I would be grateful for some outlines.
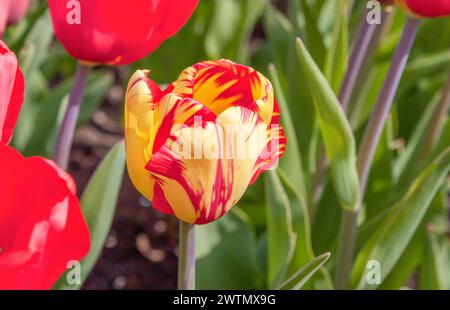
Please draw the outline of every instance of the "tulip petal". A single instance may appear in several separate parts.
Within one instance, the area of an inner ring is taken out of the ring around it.
[[[7,25],[9,14],[9,8],[11,4],[11,0],[7,0],[0,3],[0,38],[3,37],[3,34]]]
[[[16,57],[0,39],[0,121],[0,142],[8,144],[11,139],[14,129],[16,123],[19,115],[23,100],[24,88],[24,79],[19,67]]]
[[[398,4],[403,7],[406,11],[415,16],[418,17],[436,18],[439,17],[450,16],[450,0],[435,0],[431,1],[417,0],[397,0]]]
[[[10,7],[9,14],[8,22],[11,23],[18,23],[25,15],[28,8],[29,2],[29,0],[13,0]]]
[[[120,0],[83,0],[73,1],[49,0],[48,3],[56,36],[73,57],[84,62],[123,65],[131,63],[146,56],[155,50],[162,42],[175,34],[186,23],[198,4],[198,0],[135,0],[131,3]],[[80,19],[78,23],[68,21],[76,13]],[[74,3],[79,3],[78,8]]]
[[[149,142],[153,120],[155,100],[160,96],[161,91],[157,85],[148,78],[149,71],[138,70],[132,77],[129,82],[125,99],[125,129],[127,161],[127,166],[130,178],[134,185],[141,194],[149,200],[153,199],[154,180],[144,168],[151,157],[151,152],[146,152],[147,146]]]
[[[0,144],[0,171],[0,186],[2,190],[0,197],[0,289],[50,289],[67,267],[68,262],[74,260],[78,261],[86,255],[90,246],[90,239],[88,230],[77,199],[68,185],[69,176],[47,160],[39,157],[24,158],[18,152],[4,144]],[[74,182],[70,179],[69,184]]]
[[[199,102],[188,98],[184,98],[175,94],[168,94],[162,98],[160,102],[156,105],[154,115],[150,138],[150,142],[147,147],[148,152],[155,153],[160,147],[164,145],[170,134],[177,130],[183,126],[192,126],[196,122],[214,121],[217,117],[210,109]]]
[[[268,137],[267,126],[257,114],[246,108],[237,106],[229,108],[220,114],[215,121],[204,121],[180,128],[171,134],[166,142],[153,156],[147,166],[148,170],[156,180],[156,188],[153,203],[156,208],[172,211],[177,218],[190,223],[203,224],[216,220],[227,212],[241,198],[250,182],[254,173],[254,167],[260,153],[266,145]]]
[[[254,69],[234,63],[228,60],[219,60],[217,61],[208,61],[199,63],[183,71],[183,72],[175,83],[173,92],[185,97],[189,97],[204,104],[209,108],[217,115],[232,106],[239,106],[247,108],[259,114],[267,125],[271,122],[272,114],[274,107],[274,99],[273,88],[269,81],[261,74]]]
[[[284,131],[283,127],[281,127],[279,118],[280,112],[278,105],[275,100],[275,107],[271,123],[269,127],[269,133],[268,142],[266,146],[259,156],[258,160],[255,165],[254,171],[255,171],[250,184],[253,184],[257,179],[261,173],[268,170],[275,169],[278,164],[279,160],[283,155],[285,151],[287,140]]]

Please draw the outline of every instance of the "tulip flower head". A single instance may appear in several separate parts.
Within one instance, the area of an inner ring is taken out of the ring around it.
[[[23,77],[15,56],[1,40],[0,43],[0,184],[0,289],[50,289],[65,270],[69,267],[68,263],[82,259],[89,252],[90,236],[76,196],[76,187],[72,178],[51,161],[40,157],[25,158],[7,144],[10,139],[22,104],[24,88]]]
[[[450,16],[450,0],[396,0],[399,5],[403,8],[410,14],[413,16],[421,18],[432,18],[445,17]]]
[[[17,23],[23,18],[26,13],[29,4],[29,0],[0,0],[0,36],[2,35],[7,25]]]
[[[129,82],[126,97],[125,114],[127,163],[129,174],[133,183],[140,193],[150,200],[155,208],[166,214],[171,214],[188,223],[205,224],[220,218],[238,202],[248,186],[256,180],[260,173],[274,167],[284,152],[286,140],[279,122],[279,111],[270,82],[261,74],[251,68],[236,64],[227,60],[201,62],[183,71],[178,80],[163,91],[148,77],[149,71],[137,71]]]
[[[100,64],[125,65],[145,57],[159,47],[161,43],[178,32],[191,16],[198,3],[198,0],[136,0],[132,1],[114,0],[49,0],[48,3],[56,36],[72,56],[82,62]]]
[[[4,42],[0,41],[0,143],[9,143],[10,139],[11,139],[15,124],[18,118],[23,99],[24,85],[24,79],[16,58],[13,52],[10,51]]]

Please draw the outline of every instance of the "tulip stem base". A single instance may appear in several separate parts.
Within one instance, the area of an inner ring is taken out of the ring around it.
[[[179,230],[179,252],[178,285],[178,290],[195,290],[195,225],[187,223],[180,221]]]
[[[67,171],[71,149],[77,122],[82,101],[84,96],[87,79],[89,75],[91,67],[78,63],[73,85],[63,120],[59,132],[55,149],[55,162],[63,169]]]
[[[337,265],[335,285],[336,289],[341,290],[348,289],[348,286],[350,277],[353,258],[354,247],[356,235],[357,225],[357,221],[358,213],[354,210],[343,210],[340,226],[341,227],[339,243],[339,250],[337,260]]]

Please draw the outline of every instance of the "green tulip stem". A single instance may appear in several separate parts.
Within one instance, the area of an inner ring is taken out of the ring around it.
[[[401,39],[393,58],[389,71],[385,80],[380,94],[364,134],[359,150],[357,164],[360,182],[360,198],[355,210],[347,210],[343,212],[341,223],[341,231],[338,260],[337,262],[336,285],[336,289],[348,289],[352,263],[354,246],[357,232],[357,219],[362,206],[364,194],[371,166],[377,146],[394,99],[402,76],[408,60],[417,32],[420,22],[417,18],[408,17],[406,21]]]
[[[195,225],[186,223],[181,221],[179,223],[179,253],[178,276],[178,290],[195,290]]]
[[[67,171],[71,149],[81,105],[84,96],[86,84],[91,68],[92,67],[78,63],[73,86],[69,98],[66,111],[59,132],[55,149],[55,162],[63,169]]]

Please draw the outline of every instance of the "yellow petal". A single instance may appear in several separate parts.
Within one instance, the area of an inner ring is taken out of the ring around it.
[[[129,82],[125,99],[125,133],[127,168],[132,182],[138,191],[145,197],[150,200],[153,198],[153,194],[154,180],[145,168],[146,165],[151,158],[151,153],[146,151],[153,122],[154,109],[154,102],[152,93],[147,84],[149,71],[144,71],[138,70],[132,77]]]

